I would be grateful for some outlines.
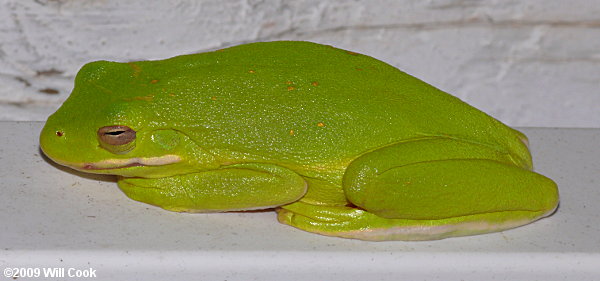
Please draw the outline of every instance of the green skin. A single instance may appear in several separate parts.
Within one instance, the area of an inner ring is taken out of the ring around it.
[[[461,101],[387,64],[367,56],[315,43],[283,41],[247,44],[212,52],[180,56],[164,60],[123,63],[100,61],[86,64],[77,75],[73,92],[58,111],[49,117],[40,137],[41,148],[48,157],[60,164],[85,172],[117,175],[119,188],[130,198],[177,212],[214,212],[276,208],[280,222],[314,233],[367,240],[428,240],[498,231],[526,224],[551,214],[558,204],[558,189],[553,181],[532,171],[532,162],[524,135]],[[99,129],[108,126],[126,126],[136,133],[123,144],[106,141],[122,131],[102,138]]]

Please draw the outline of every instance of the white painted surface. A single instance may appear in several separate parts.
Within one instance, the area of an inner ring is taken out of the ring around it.
[[[444,0],[438,1],[299,0],[291,1],[218,0],[128,1],[109,0],[87,1],[53,0],[0,0],[0,120],[43,120],[60,105],[70,92],[74,75],[85,62],[102,59],[124,61],[162,58],[214,49],[246,42],[287,39],[319,42],[367,54],[387,62],[457,96],[510,125],[517,126],[578,127],[600,127],[600,6],[595,0],[555,0],[503,1]]]
[[[0,122],[0,135],[0,268],[58,268],[95,269],[98,277],[85,280],[387,280],[478,280],[542,280],[546,281],[565,280],[589,281],[600,280],[600,188],[600,161],[600,129],[523,129],[530,139],[536,170],[556,181],[560,190],[561,202],[558,211],[552,216],[526,226],[498,233],[433,241],[409,242],[396,241],[370,242],[322,236],[302,231],[277,222],[273,211],[241,213],[201,214],[175,213],[128,199],[119,189],[111,177],[87,175],[49,164],[39,154],[37,136],[43,124],[39,122]],[[16,280],[74,280],[70,278],[19,278]]]

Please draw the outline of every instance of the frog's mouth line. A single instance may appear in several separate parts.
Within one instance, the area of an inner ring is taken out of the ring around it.
[[[177,163],[181,161],[180,157],[176,155],[165,155],[158,157],[139,158],[117,159],[109,159],[97,162],[89,163],[85,163],[81,164],[78,168],[84,171],[102,170],[106,170],[121,169],[133,167],[154,166],[160,166],[170,164]]]

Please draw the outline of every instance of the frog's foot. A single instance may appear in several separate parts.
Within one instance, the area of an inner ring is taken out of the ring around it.
[[[282,207],[277,209],[279,222],[285,224],[310,232],[323,235],[374,241],[391,240],[425,240],[440,239],[446,237],[438,232],[448,233],[447,229],[435,229],[436,225],[434,221],[424,221],[393,219],[387,219],[379,217],[374,214],[358,208],[346,206],[333,206],[313,205],[300,201]]]
[[[427,240],[440,239],[448,236],[451,229],[438,222],[430,220],[422,220],[386,219],[359,208],[347,206],[335,206],[313,205],[300,201],[282,207],[277,209],[279,222],[285,224],[310,232],[323,235],[374,241],[393,240]]]
[[[381,217],[362,209],[345,206],[332,206],[312,205],[300,201],[277,208],[279,222],[310,232],[324,235],[372,241],[401,240],[407,241],[434,240],[452,237],[481,234],[500,231],[520,226],[531,222],[532,213],[527,211],[514,211],[510,213],[503,212],[469,215],[444,219],[425,219],[421,220],[407,219],[390,219]],[[507,216],[512,218],[507,220]]]
[[[350,238],[354,238],[368,227],[368,221],[376,217],[372,214],[360,209],[346,206],[336,206],[314,205],[300,201],[284,206],[277,209],[279,223],[287,224],[306,231],[331,236],[336,236]]]

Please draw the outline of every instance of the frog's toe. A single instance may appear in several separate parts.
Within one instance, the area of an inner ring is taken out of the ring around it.
[[[277,210],[278,214],[278,219],[280,223],[286,224],[306,231],[320,234],[330,236],[338,236],[334,234],[340,231],[338,230],[345,228],[351,222],[348,220],[343,220],[339,221],[332,218],[319,217],[319,218],[310,217],[281,208]]]
[[[354,220],[365,214],[365,211],[355,208],[344,206],[336,206],[314,205],[302,202],[297,202],[295,203],[283,206],[280,210],[303,216],[316,221],[327,222],[340,222]]]
[[[331,236],[363,239],[357,236],[369,229],[369,221],[374,221],[376,216],[364,210],[346,206],[328,206],[312,205],[300,202],[290,204],[277,209],[279,222],[310,232]]]

